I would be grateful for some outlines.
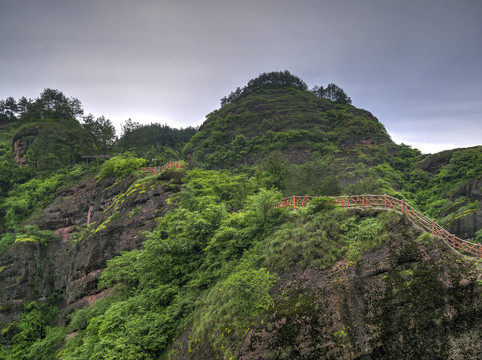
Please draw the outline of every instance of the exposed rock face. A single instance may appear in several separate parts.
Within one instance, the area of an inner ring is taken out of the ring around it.
[[[457,213],[463,206],[470,202],[478,201],[479,202],[479,206],[475,209],[464,211],[459,215],[455,217],[447,227],[448,231],[455,234],[459,237],[465,239],[469,239],[474,237],[476,232],[480,229],[480,224],[482,224],[482,208],[480,204],[482,204],[482,176],[471,180],[464,184],[451,198],[455,205],[451,210],[451,212]],[[464,197],[464,201],[457,203],[457,199]]]
[[[468,180],[462,180],[459,188],[448,191],[439,195],[450,200],[452,205],[441,209],[437,216],[440,222],[447,230],[460,238],[469,240],[474,239],[482,221],[482,209],[480,205],[482,204],[482,175],[478,173]],[[464,153],[471,152],[482,152],[482,146],[475,147],[449,150],[427,156],[423,162],[419,165],[420,169],[433,175],[439,174],[446,166],[450,166],[455,155],[463,158]],[[466,154],[465,162],[469,158]],[[472,161],[477,158],[472,156]],[[477,163],[472,164],[476,167]]]
[[[5,324],[18,320],[18,316],[22,312],[25,301],[33,298],[37,292],[36,288],[41,281],[42,273],[41,275],[42,259],[45,252],[37,241],[18,241],[8,247],[0,256],[0,281],[1,285],[0,298],[0,327]]]
[[[451,149],[453,150],[448,150],[427,156],[421,165],[420,168],[425,171],[431,173],[438,173],[445,165],[449,164],[451,158],[453,154],[457,149]]]
[[[59,290],[64,292],[63,312],[58,321],[62,325],[66,315],[77,308],[89,305],[96,297],[107,295],[97,290],[97,281],[108,260],[126,250],[140,249],[145,238],[140,232],[153,230],[157,224],[155,219],[163,214],[168,208],[166,201],[170,195],[178,190],[178,186],[169,185],[164,181],[155,180],[140,184],[132,184],[132,180],[126,180],[114,185],[112,180],[105,180],[100,182],[90,179],[81,182],[68,190],[59,193],[54,202],[45,208],[43,218],[37,223],[40,228],[52,230],[59,235],[59,239],[44,247],[35,241],[25,241],[12,244],[0,255],[0,281],[2,288],[0,295],[0,328],[9,323],[18,320],[25,302],[44,299],[55,291]],[[88,217],[91,223],[87,227]]]
[[[26,161],[24,157],[28,150],[30,146],[35,140],[39,132],[40,127],[36,126],[30,126],[32,127],[24,128],[15,134],[12,140],[12,146],[15,157],[20,164],[24,164]]]
[[[354,265],[345,260],[328,269],[298,268],[281,274],[272,292],[274,303],[271,311],[260,316],[246,334],[237,352],[238,359],[466,359],[482,359],[482,287],[479,283],[482,279],[482,273],[473,260],[460,255],[439,240],[428,237],[417,238],[421,233],[407,227],[401,217],[398,224],[393,224],[393,237],[387,240],[384,245],[368,253],[361,261]],[[188,332],[179,339],[175,359],[223,358],[208,343],[187,351]]]
[[[265,320],[265,325],[251,331],[240,352],[240,359],[262,359],[267,353],[276,354],[275,359],[287,353],[291,358],[306,359],[347,359],[360,358],[381,359],[424,358],[438,359],[457,358],[456,354],[464,354],[463,358],[481,358],[482,305],[481,288],[476,282],[480,272],[476,272],[473,264],[462,259],[450,249],[431,244],[423,244],[405,240],[395,242],[368,255],[356,266],[348,266],[347,262],[342,262],[328,271],[306,269],[283,274],[277,287],[274,307],[277,311]]]

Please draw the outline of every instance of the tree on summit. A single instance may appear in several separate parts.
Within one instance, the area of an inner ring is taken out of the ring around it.
[[[262,73],[256,78],[249,81],[247,85],[242,88],[238,87],[227,96],[221,99],[221,106],[223,106],[234,102],[245,96],[260,90],[279,88],[285,88],[290,87],[298,89],[302,91],[308,91],[308,88],[305,82],[296,76],[285,70],[285,71]],[[337,104],[351,104],[351,100],[342,88],[333,83],[329,83],[325,89],[323,86],[316,86],[310,91],[319,97],[327,99]]]
[[[347,96],[344,90],[335,84],[330,82],[325,89],[323,86],[315,86],[311,91],[320,98],[324,98],[332,101],[338,104],[351,104],[351,98]]]
[[[21,114],[20,121],[27,122],[36,121],[40,119],[51,119],[60,122],[73,119],[78,120],[83,114],[83,108],[81,103],[78,99],[66,96],[59,90],[47,88],[41,93],[39,97],[32,101],[32,100],[21,99],[23,103],[23,110]]]
[[[290,87],[296,88],[303,91],[307,91],[308,88],[305,82],[296,76],[291,74],[289,71],[285,70],[285,71],[265,73],[260,74],[257,78],[250,80],[246,86],[242,88],[238,88],[228,96],[221,99],[221,106],[223,106],[238,100],[247,95],[259,90],[268,89]]]
[[[42,92],[38,98],[32,100],[22,97],[17,101],[12,97],[0,101],[0,123],[19,121],[23,123],[38,121],[44,119],[49,119],[62,122],[67,121],[72,119],[79,120],[83,113],[83,108],[81,102],[75,98],[66,96],[59,90],[47,88]]]

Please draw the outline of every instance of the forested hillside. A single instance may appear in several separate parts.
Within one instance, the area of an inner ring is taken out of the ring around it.
[[[286,71],[262,74],[221,100],[221,107],[210,113],[199,128],[176,129],[160,124],[143,125],[128,118],[118,135],[110,120],[85,113],[80,101],[48,88],[37,99],[4,99],[0,105],[0,359],[282,359],[423,358],[438,359],[482,357],[482,274],[479,260],[457,252],[442,241],[414,226],[405,215],[394,211],[335,207],[326,196],[357,194],[386,194],[402,199],[461,238],[482,244],[482,191],[482,146],[425,155],[405,144],[394,144],[382,123],[369,112],[352,106],[350,97],[334,83],[309,89],[302,80]],[[294,195],[319,196],[305,208],[294,211],[276,206],[284,197]],[[176,167],[157,168],[170,161],[181,161]]]

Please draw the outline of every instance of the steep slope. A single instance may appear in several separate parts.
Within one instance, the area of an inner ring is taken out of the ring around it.
[[[350,105],[338,105],[328,100],[320,98],[310,92],[288,87],[277,88],[257,91],[233,103],[228,104],[208,115],[206,120],[185,148],[188,158],[195,163],[201,162],[208,167],[228,167],[243,164],[258,164],[272,152],[279,151],[293,163],[303,163],[309,160],[312,153],[317,152],[322,155],[330,154],[339,150],[348,150],[356,147],[367,148],[377,145],[392,143],[384,128],[373,115],[367,111],[358,109]]]
[[[431,155],[424,155],[404,144],[398,145],[392,142],[383,125],[370,112],[347,105],[341,105],[317,96],[313,92],[289,86],[279,86],[253,91],[225,105],[208,115],[206,120],[184,149],[192,165],[207,168],[256,168],[266,179],[266,187],[274,186],[287,195],[333,195],[371,193],[380,194],[386,193],[407,199],[415,206],[440,222],[460,237],[474,240],[481,239],[480,181],[482,174],[482,147],[450,150]]]
[[[424,156],[418,163],[414,164],[407,175],[407,182],[404,188],[406,196],[411,199],[423,211],[430,216],[438,220],[447,230],[456,234],[461,238],[470,239],[478,242],[482,241],[482,210],[480,206],[482,199],[482,146],[472,147],[472,148],[448,150],[435,154]]]
[[[121,182],[83,182],[58,196],[45,210],[39,222],[40,227],[54,229],[64,238],[44,246],[31,239],[20,239],[1,253],[2,279],[10,296],[2,298],[3,343],[11,345],[4,358],[10,359],[21,353],[45,352],[65,360],[84,358],[128,358],[134,353],[147,358],[197,359],[202,358],[222,359],[232,357],[241,359],[284,358],[391,358],[405,354],[444,359],[462,355],[471,358],[480,357],[481,273],[474,261],[456,253],[439,240],[424,234],[399,214],[387,211],[334,209],[322,201],[296,212],[273,207],[281,196],[274,190],[260,190],[258,179],[228,172],[191,170],[187,173],[179,194],[170,198],[176,205],[161,218],[158,228],[145,234],[138,231],[154,229],[156,216],[165,214],[167,196],[180,189],[175,177],[154,175]],[[61,314],[55,323],[66,326],[50,328],[35,322],[36,305],[27,304],[19,321],[21,305],[30,299],[48,305],[54,290],[59,290]],[[27,321],[43,330],[32,339],[26,335]]]
[[[232,315],[225,324],[218,316],[204,330],[200,330],[201,324],[218,312],[210,306],[213,296],[222,297],[222,291],[228,291],[226,281],[203,299],[192,326],[175,342],[170,359],[224,358],[251,359],[354,359],[368,358],[387,359],[420,358],[440,359],[455,358],[479,358],[482,354],[480,345],[482,310],[482,273],[473,261],[457,254],[443,243],[409,224],[403,216],[389,212],[344,210],[332,212],[296,214],[295,220],[261,243],[257,250],[261,260],[259,264],[278,277],[270,292],[272,301],[268,309],[239,326],[239,319]],[[339,241],[333,241],[337,234],[348,248],[344,256]]]
[[[0,297],[0,329],[18,321],[24,305],[30,301],[43,301],[57,291],[61,296],[61,316],[55,321],[60,324],[65,323],[68,314],[77,309],[90,305],[102,292],[97,287],[97,281],[108,260],[127,250],[140,249],[145,238],[142,232],[152,230],[156,225],[155,219],[165,213],[169,207],[165,201],[178,190],[178,185],[164,180],[159,181],[156,175],[152,176],[126,179],[116,183],[114,179],[110,178],[97,182],[95,178],[87,178],[69,189],[60,191],[52,203],[45,207],[41,215],[36,215],[35,222],[39,229],[53,231],[57,236],[45,245],[31,237],[20,238],[0,253],[0,282],[2,286]],[[7,337],[1,341],[8,343],[12,339]]]

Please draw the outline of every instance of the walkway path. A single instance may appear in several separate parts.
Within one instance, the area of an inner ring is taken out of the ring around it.
[[[179,161],[175,162],[171,162],[171,161],[159,167],[144,167],[140,168],[141,171],[145,171],[155,173],[159,173],[168,168],[174,168],[181,169],[182,167],[182,163]]]
[[[480,258],[482,258],[482,244],[477,244],[461,239],[450,233],[431,219],[421,213],[402,200],[386,195],[374,195],[364,194],[362,195],[346,196],[332,197],[334,205],[341,207],[384,208],[390,208],[400,212],[410,218],[413,222],[434,235],[443,239],[449,246],[458,251]],[[307,206],[314,197],[308,196],[293,196],[284,199],[282,202],[278,203],[278,207],[288,207],[294,209]]]

